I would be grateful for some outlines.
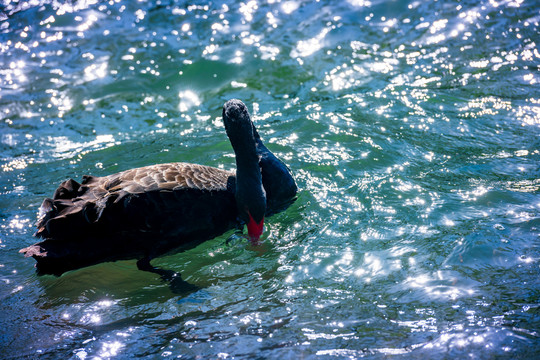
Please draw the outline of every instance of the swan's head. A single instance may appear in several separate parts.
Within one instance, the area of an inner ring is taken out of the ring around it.
[[[223,119],[226,131],[234,147],[236,143],[254,143],[252,139],[253,137],[253,125],[246,105],[241,100],[233,99],[226,102],[223,107]]]

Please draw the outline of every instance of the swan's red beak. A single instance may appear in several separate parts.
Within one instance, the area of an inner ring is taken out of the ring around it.
[[[248,213],[249,217],[249,221],[247,225],[249,238],[252,243],[252,244],[257,245],[259,241],[259,239],[263,232],[264,222],[264,218],[258,223],[252,218],[251,214]]]

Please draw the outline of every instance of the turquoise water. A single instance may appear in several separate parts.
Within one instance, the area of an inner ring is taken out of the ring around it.
[[[336,359],[365,358],[533,358],[540,353],[540,162],[539,13],[536,1],[296,1],[188,3],[180,1],[2,1],[0,14],[0,357],[33,359],[232,358]],[[33,243],[33,226],[40,203],[66,178],[80,179],[84,174],[105,175],[134,167],[179,160],[232,169],[235,161],[220,118],[222,104],[232,97],[245,101],[267,146],[290,166],[301,190],[297,201],[286,211],[268,219],[263,244],[255,249],[229,232],[194,249],[154,260],[156,265],[177,271],[199,291],[177,294],[155,274],[137,271],[134,260],[102,264],[55,277],[35,275],[33,259],[24,259],[17,250]]]

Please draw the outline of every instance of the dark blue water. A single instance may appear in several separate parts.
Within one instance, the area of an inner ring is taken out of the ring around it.
[[[260,358],[313,359],[384,358],[534,358],[540,354],[540,168],[539,7],[536,1],[247,1],[243,2],[121,1],[2,1],[0,9],[0,357],[7,359]],[[237,97],[246,103],[267,146],[290,166],[301,189],[298,200],[286,211],[268,219],[262,247],[254,248],[229,232],[192,250],[155,259],[155,265],[182,273],[183,278],[201,289],[193,293],[177,294],[156,275],[136,270],[135,261],[100,264],[55,277],[35,275],[33,259],[24,259],[17,250],[35,242],[33,226],[40,203],[66,178],[80,179],[83,174],[105,175],[134,167],[173,161],[185,161],[233,169],[234,157],[220,118],[223,102]]]

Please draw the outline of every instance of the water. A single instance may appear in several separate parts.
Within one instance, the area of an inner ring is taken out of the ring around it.
[[[179,1],[2,1],[0,20],[0,358],[90,359],[99,358],[285,358],[289,359],[404,358],[533,358],[540,353],[540,248],[540,170],[539,13],[536,1],[297,1],[186,3]],[[55,277],[35,275],[32,259],[23,259],[17,250],[36,242],[32,235],[38,206],[64,179],[88,174],[101,175],[160,162],[186,161],[232,169],[235,162],[220,119],[221,104],[234,97],[247,103],[263,139],[293,170],[301,191],[293,207],[267,220],[264,245],[255,249],[228,233],[187,252],[158,258],[154,264],[183,273],[183,278],[201,289],[192,293],[176,294],[154,274],[137,271],[134,260],[102,264]]]

